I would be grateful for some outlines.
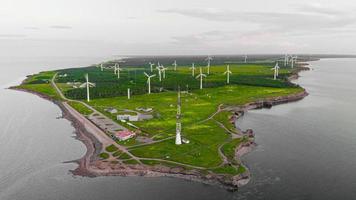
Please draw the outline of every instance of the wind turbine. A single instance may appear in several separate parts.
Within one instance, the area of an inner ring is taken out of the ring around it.
[[[101,71],[103,71],[103,63],[100,64]]]
[[[292,56],[291,59],[291,67],[293,70],[294,66],[294,61],[295,57]]]
[[[204,88],[203,87],[203,77],[206,77],[206,75],[202,73],[202,69],[200,66],[200,72],[198,76],[196,77],[197,79],[200,78],[200,89]]]
[[[158,70],[159,80],[161,83],[162,79],[162,69],[160,65],[158,64],[159,65],[155,68]]]
[[[246,54],[244,57],[244,63],[247,63],[247,60],[248,56]]]
[[[229,68],[229,65],[227,65],[227,70],[223,73],[227,75],[227,84],[229,84],[230,77],[230,73],[231,75],[232,73]]]
[[[285,68],[286,67],[288,62],[288,58],[287,54],[285,54],[284,63]]]
[[[130,88],[128,88],[127,91],[127,96],[129,100],[131,96]]]
[[[279,68],[280,68],[278,64],[278,61],[275,66],[276,67],[271,68],[271,70],[274,70],[274,80],[276,80],[279,74]]]
[[[176,59],[172,65],[174,66],[174,71],[176,71],[177,67],[177,62]]]
[[[149,63],[151,72],[153,72],[153,66],[156,64],[149,62]]]
[[[188,68],[191,69],[192,69],[192,75],[194,78],[195,74],[195,65],[196,64],[192,63],[192,67]]]
[[[166,73],[165,72],[168,68],[169,67],[165,68],[162,64],[161,70],[163,73],[163,79],[167,78],[166,77]]]
[[[144,73],[147,78],[148,88],[148,94],[151,94],[151,78],[155,77],[156,75],[155,74],[151,75],[148,75],[145,71]]]
[[[207,74],[211,74],[210,73],[211,59],[212,60],[214,59],[210,56],[209,56],[204,60],[207,60]]]
[[[95,87],[95,83],[93,83],[89,82],[89,78],[88,74],[85,74],[86,83],[82,84],[81,87],[86,87],[87,91],[87,102],[90,102],[90,93],[89,88],[91,87]]]
[[[295,57],[291,57],[291,68],[294,68],[295,64],[297,64],[297,62],[298,56],[293,56]]]
[[[178,90],[177,107],[176,124],[176,132],[175,143],[176,145],[180,145],[182,144],[181,137],[181,102],[180,89],[178,86]]]
[[[120,71],[122,71],[122,69],[121,69],[119,64],[118,63],[116,68],[117,74],[117,78],[120,79]]]

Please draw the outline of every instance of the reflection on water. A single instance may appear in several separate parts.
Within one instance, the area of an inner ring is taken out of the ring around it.
[[[99,199],[263,199],[352,199],[356,194],[356,159],[354,155],[356,151],[356,123],[356,108],[351,105],[356,99],[356,80],[352,78],[356,73],[356,60],[347,59],[331,60],[313,62],[314,70],[302,73],[302,78],[297,82],[308,89],[310,95],[305,100],[290,104],[278,106],[268,110],[260,110],[248,112],[238,124],[244,128],[253,128],[257,135],[258,147],[244,158],[244,162],[250,167],[253,177],[250,183],[238,192],[232,193],[218,187],[171,178],[113,177],[87,178],[81,177],[73,177],[68,171],[75,168],[75,164],[65,164],[64,162],[81,157],[85,152],[84,144],[72,138],[74,130],[68,121],[56,118],[62,114],[57,106],[30,94],[0,89],[0,200],[76,199],[90,200]],[[63,58],[55,60],[49,58],[32,60],[16,60],[0,61],[0,69],[8,68],[7,74],[0,74],[0,85],[4,86],[28,74],[47,69],[85,64],[97,61],[102,58]]]

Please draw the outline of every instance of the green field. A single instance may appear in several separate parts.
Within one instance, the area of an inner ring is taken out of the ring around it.
[[[235,149],[242,143],[247,141],[229,120],[233,113],[227,111],[217,112],[219,105],[223,108],[227,106],[239,106],[255,101],[303,92],[302,88],[287,81],[287,77],[294,71],[288,67],[280,69],[280,75],[277,80],[273,80],[273,73],[271,69],[275,63],[254,63],[252,64],[230,64],[230,69],[232,73],[230,77],[230,84],[226,84],[226,77],[223,73],[226,69],[226,65],[215,65],[210,68],[210,74],[204,79],[202,91],[199,88],[200,84],[199,80],[192,76],[191,66],[179,66],[177,72],[170,68],[166,73],[166,77],[161,83],[158,79],[158,75],[152,79],[152,94],[147,94],[147,84],[144,72],[151,74],[157,74],[156,70],[152,73],[147,66],[126,66],[120,75],[120,79],[114,74],[112,69],[106,69],[102,71],[97,67],[76,68],[60,70],[53,72],[43,72],[28,78],[20,87],[39,92],[59,100],[59,96],[48,81],[58,72],[58,76],[55,81],[57,85],[68,99],[77,100],[68,102],[71,106],[83,115],[90,115],[93,111],[79,101],[86,103],[115,121],[120,124],[127,125],[120,121],[116,121],[116,114],[131,114],[136,115],[135,110],[140,107],[154,109],[151,113],[153,119],[131,123],[140,128],[138,136],[151,139],[152,143],[147,144],[134,138],[124,142],[117,142],[113,140],[113,144],[122,146],[145,164],[152,165],[180,166],[184,168],[194,168],[221,174],[235,175],[246,171],[235,159]],[[174,140],[176,124],[177,94],[178,85],[181,89],[182,119],[182,136],[191,143],[178,146],[174,144]],[[111,156],[128,164],[139,164],[129,154],[120,152],[116,146],[112,145],[105,148],[100,157],[105,160]],[[86,102],[86,88],[80,88],[70,84],[75,82],[79,85],[85,81],[84,76],[87,72],[89,76],[89,81],[95,83],[96,87],[90,89],[92,101]],[[116,108],[120,113],[112,114],[105,111],[109,108]],[[127,98],[127,88],[130,88],[132,92],[130,101]],[[228,163],[224,163],[221,153],[227,158]],[[241,136],[234,140],[231,134]],[[194,75],[200,73],[198,65]],[[206,74],[206,66],[202,70]],[[222,126],[226,127],[227,131]]]
[[[74,101],[71,101],[67,103],[76,110],[83,115],[89,115],[93,113],[93,111],[91,110],[83,104],[79,102]]]

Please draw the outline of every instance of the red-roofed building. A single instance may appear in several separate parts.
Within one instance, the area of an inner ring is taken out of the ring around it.
[[[131,138],[135,136],[136,134],[133,132],[129,130],[125,130],[121,131],[118,131],[115,136],[121,141],[123,141]]]

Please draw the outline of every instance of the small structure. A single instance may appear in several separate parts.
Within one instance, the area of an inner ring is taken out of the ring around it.
[[[67,77],[67,74],[61,74],[57,76],[61,78],[62,77]]]
[[[119,121],[123,120],[134,121],[139,121],[139,116],[137,115],[121,114],[123,115],[117,115],[117,120],[121,120]]]
[[[117,113],[119,111],[117,109],[113,108],[107,108],[109,109],[105,109],[105,111],[110,113],[113,114]]]
[[[134,137],[136,134],[133,132],[129,130],[121,130],[123,131],[118,131],[115,135],[120,141],[124,141]]]

